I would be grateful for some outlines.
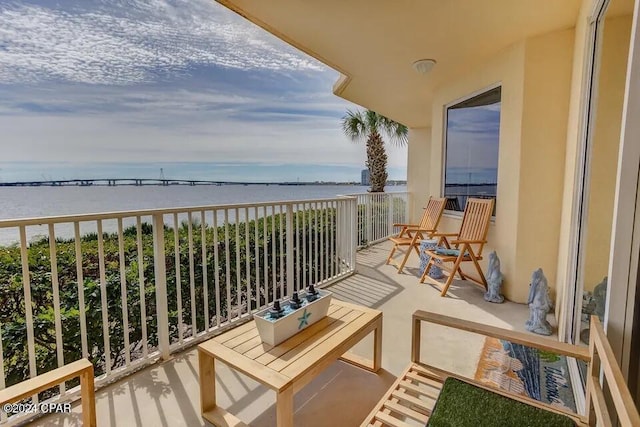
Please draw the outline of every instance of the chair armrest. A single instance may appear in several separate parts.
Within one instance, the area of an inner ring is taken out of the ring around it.
[[[32,395],[48,389],[71,379],[78,377],[87,373],[93,378],[93,365],[88,359],[81,359],[60,367],[8,387],[0,391],[0,405],[17,402]]]
[[[435,233],[434,236],[457,236],[460,234],[458,233]]]
[[[23,399],[74,378],[80,377],[80,389],[82,405],[82,425],[89,427],[96,427],[95,391],[94,376],[94,368],[92,363],[86,359],[81,359],[76,361],[8,387],[0,391],[0,405],[3,406],[8,403],[16,403]]]
[[[419,227],[419,225],[415,224],[398,223],[394,223],[393,226],[394,227],[403,227],[407,228],[408,227]]]
[[[427,232],[432,233],[436,231],[437,230],[431,229],[426,229],[417,227],[413,228],[409,227],[408,226],[407,231],[418,232]]]
[[[544,350],[589,362],[591,358],[588,348],[555,341],[551,339],[545,338],[535,335],[496,327],[421,310],[414,311],[412,319],[412,361],[419,362],[420,352],[420,342],[421,322],[426,322],[436,324],[495,338],[500,339],[527,346]]]
[[[455,245],[467,243],[468,244],[480,244],[487,243],[487,241],[485,240],[451,240],[450,243]]]

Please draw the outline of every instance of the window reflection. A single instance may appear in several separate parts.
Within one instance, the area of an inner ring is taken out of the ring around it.
[[[501,99],[501,88],[498,87],[447,108],[446,121],[446,144],[444,190],[444,196],[448,198],[447,209],[457,211],[463,211],[468,197],[496,198]]]

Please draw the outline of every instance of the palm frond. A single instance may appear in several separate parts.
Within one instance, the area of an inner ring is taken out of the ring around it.
[[[344,134],[354,142],[359,142],[364,141],[367,137],[368,133],[368,129],[367,125],[366,120],[361,111],[355,111],[347,110],[346,115],[342,119],[342,126]]]
[[[384,116],[380,116],[379,127],[380,131],[386,134],[389,138],[390,142],[394,145],[400,146],[404,146],[408,141],[408,128],[404,125],[400,123],[394,121]]]
[[[373,133],[385,134],[388,138],[391,144],[401,146],[405,145],[408,141],[408,128],[404,125],[394,121],[372,110],[356,111],[347,110],[346,114],[342,119],[342,126],[344,134],[354,142],[360,142],[366,140],[369,135]]]

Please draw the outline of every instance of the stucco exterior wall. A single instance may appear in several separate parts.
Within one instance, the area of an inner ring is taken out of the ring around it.
[[[410,128],[408,137],[409,141],[407,158],[408,157],[407,165],[408,171],[411,171],[411,178],[407,182],[407,191],[411,194],[409,210],[412,223],[419,222],[422,215],[422,209],[425,205],[430,195],[428,192],[429,174],[431,159],[431,127],[424,128]],[[439,195],[434,192],[434,196]]]
[[[530,39],[526,41],[524,100],[519,176],[518,226],[516,248],[516,273],[510,279],[514,281],[507,295],[517,301],[526,301],[531,275],[534,270],[542,267],[551,289],[556,289],[558,281],[557,274],[558,237],[561,219],[565,150],[572,66],[574,30],[565,30]]]
[[[499,82],[502,87],[502,93],[496,219],[491,225],[488,237],[489,242],[484,251],[485,255],[495,249],[501,257],[503,273],[505,277],[505,290],[510,287],[509,278],[515,275],[515,259],[508,254],[514,254],[517,238],[517,215],[511,214],[517,212],[518,194],[517,180],[512,177],[517,176],[520,165],[521,125],[523,101],[523,94],[525,43],[521,42],[511,47],[485,63],[475,67],[473,72],[454,80],[438,89],[434,95],[432,126],[432,150],[430,184],[429,189],[432,194],[442,194],[442,181],[445,131],[444,124],[445,106]],[[446,233],[459,231],[461,216],[447,215],[441,223],[441,227]],[[482,268],[486,268],[486,259],[481,262]]]
[[[455,78],[438,88],[434,95],[430,163],[428,181],[423,190],[416,189],[413,194],[419,200],[442,193],[444,118],[445,106],[497,83],[502,85],[502,96],[496,217],[490,228],[488,245],[485,249],[484,255],[495,249],[500,257],[505,278],[503,290],[506,297],[512,301],[526,302],[530,275],[534,268],[544,267],[550,286],[554,290],[558,244],[558,231],[561,210],[563,173],[573,49],[573,30],[564,30],[528,39],[512,46],[473,68],[472,72]],[[444,231],[456,232],[460,225],[460,216],[446,215],[441,224]],[[408,182],[424,180],[423,172],[410,160],[408,167]],[[486,259],[480,263],[486,269]],[[549,229],[540,231],[542,225]]]

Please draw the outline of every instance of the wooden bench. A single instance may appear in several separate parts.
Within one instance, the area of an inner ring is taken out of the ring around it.
[[[423,425],[428,421],[444,382],[449,377],[457,378],[476,386],[535,407],[568,416],[579,426],[593,426],[598,425],[611,426],[618,418],[622,427],[640,426],[640,418],[598,317],[593,316],[591,322],[591,333],[589,349],[555,341],[534,335],[512,331],[418,310],[413,314],[412,325],[412,361],[363,422],[361,427],[377,426],[407,427],[413,425],[417,422]],[[420,362],[421,322],[427,322],[496,338],[582,360],[588,364],[588,374],[586,399],[587,415],[581,415],[566,411],[521,395],[516,395],[454,374]],[[601,368],[607,382],[615,414],[610,415],[599,379]]]
[[[0,408],[6,404],[16,403],[35,394],[48,389],[73,378],[80,377],[83,426],[96,427],[95,397],[94,382],[94,369],[92,363],[86,359],[79,360],[6,388],[0,391]]]

